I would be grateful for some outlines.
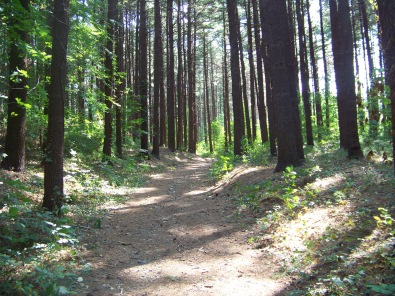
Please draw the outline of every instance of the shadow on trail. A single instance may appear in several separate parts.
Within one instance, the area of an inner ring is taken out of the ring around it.
[[[179,288],[197,282],[203,271],[199,269],[199,265],[185,258],[197,257],[201,260],[216,262],[221,256],[233,255],[238,256],[237,251],[224,247],[222,243],[214,242],[225,239],[233,233],[241,230],[240,223],[234,221],[231,201],[225,199],[212,193],[207,174],[210,162],[202,160],[191,160],[188,167],[184,165],[157,175],[153,175],[147,183],[145,188],[138,188],[125,205],[111,211],[103,222],[103,228],[96,233],[87,234],[82,240],[87,249],[81,258],[94,267],[89,274],[83,274],[84,280],[83,292],[93,295],[108,295],[127,292],[123,295],[145,295],[137,293],[149,287],[162,286],[176,281]]]

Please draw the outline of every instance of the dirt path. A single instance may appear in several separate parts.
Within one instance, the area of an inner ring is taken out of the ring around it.
[[[88,251],[82,256],[92,267],[92,273],[83,276],[83,281],[80,285],[81,295],[210,295],[283,295],[287,284],[283,279],[275,280],[275,262],[271,262],[261,250],[252,249],[247,241],[251,235],[241,221],[234,218],[235,210],[231,202],[221,194],[213,193],[214,188],[208,178],[208,171],[212,160],[193,157],[178,163],[175,168],[166,169],[163,173],[153,175],[143,188],[139,188],[130,198],[128,202],[110,212],[104,220],[102,229],[91,237],[85,238]]]

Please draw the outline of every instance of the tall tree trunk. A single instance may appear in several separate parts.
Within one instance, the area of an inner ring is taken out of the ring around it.
[[[122,158],[123,153],[122,144],[122,109],[121,111],[123,93],[125,88],[124,67],[124,41],[123,18],[123,6],[116,8],[117,22],[116,41],[117,39],[116,45],[117,69],[117,82],[115,95],[117,104],[116,107],[116,153],[119,158]]]
[[[168,125],[168,147],[170,151],[174,152],[176,147],[175,140],[175,114],[174,91],[175,76],[174,69],[174,39],[173,16],[173,0],[167,0],[167,12],[168,34],[168,47],[169,51],[168,55],[169,61],[167,75],[168,86],[167,95],[167,103]]]
[[[205,100],[207,119],[208,137],[210,153],[213,153],[212,132],[211,129],[211,116],[209,100],[209,96],[208,77],[208,70],[207,59],[208,59],[206,39],[205,33],[203,31],[203,65],[204,73],[205,93]]]
[[[78,106],[77,104],[79,118],[80,122],[84,122],[85,118],[85,70],[85,66],[82,61],[80,61],[77,72],[78,82],[78,89],[77,100]]]
[[[358,109],[358,121],[359,125],[363,130],[364,128],[364,121],[365,117],[364,106],[362,99],[362,85],[360,77],[359,63],[358,58],[358,48],[357,39],[355,15],[353,8],[351,10],[352,33],[353,37],[354,53],[355,69],[355,76],[357,80],[356,101]],[[355,0],[351,0],[351,8],[353,5]]]
[[[270,60],[268,54],[268,48],[269,46],[267,38],[267,34],[264,32],[262,39],[262,47],[261,49],[263,62],[265,66],[266,95],[267,106],[268,112],[269,125],[270,145],[270,155],[275,156],[277,155],[277,143],[276,126],[276,122],[275,103],[273,98],[272,85]],[[261,10],[261,24],[262,28],[268,28],[267,23],[263,16],[264,15],[262,6],[264,5],[260,4]]]
[[[225,142],[225,151],[228,151],[231,141],[230,115],[229,98],[229,87],[227,59],[227,54],[226,31],[226,25],[225,10],[224,8],[223,17],[223,50],[224,48],[223,55],[223,93],[224,101],[223,99],[224,111],[224,120]]]
[[[149,146],[149,129],[148,106],[148,100],[147,96],[148,86],[148,75],[147,70],[148,66],[147,49],[148,51],[147,36],[147,21],[146,0],[140,0],[140,14],[139,39],[139,52],[138,56],[140,57],[139,66],[140,73],[139,74],[139,83],[138,94],[140,98],[141,106],[141,112],[141,149],[148,152]]]
[[[250,90],[251,110],[252,132],[252,141],[254,142],[257,136],[256,131],[256,108],[255,85],[255,70],[253,50],[252,24],[251,19],[252,19],[251,12],[251,0],[248,0],[245,6],[246,6],[247,23],[248,45],[249,64],[250,72]]]
[[[181,149],[183,146],[183,125],[187,123],[183,119],[185,110],[183,108],[184,95],[183,86],[183,70],[182,47],[182,28],[181,11],[182,7],[181,4],[181,0],[178,0],[177,4],[178,8],[177,13],[177,54],[178,60],[177,83],[177,96],[178,110],[177,133],[177,149]]]
[[[44,169],[44,196],[42,206],[48,210],[55,212],[60,217],[64,193],[63,188],[63,161],[64,139],[64,105],[66,94],[67,61],[66,59],[67,53],[69,22],[69,0],[54,0],[54,15],[52,31],[52,49],[51,78],[48,107],[48,122],[46,154],[46,159]]]
[[[187,21],[187,47],[188,79],[188,109],[189,107],[188,118],[189,123],[188,125],[189,129],[188,138],[188,151],[191,153],[196,153],[195,131],[196,129],[196,106],[194,98],[194,75],[193,66],[194,62],[193,53],[192,18],[191,13],[192,15],[192,0],[188,0]]]
[[[161,12],[161,0],[155,0],[154,5],[155,14],[154,18],[155,20],[154,24],[155,28],[154,49],[154,91],[153,114],[153,148],[152,153],[155,157],[159,158],[159,149],[161,136],[160,119],[160,106],[162,94],[163,82],[163,52],[162,45]]]
[[[251,127],[249,111],[249,104],[247,94],[247,85],[246,72],[244,60],[243,46],[241,33],[240,26],[240,22],[238,14],[237,13],[237,18],[238,38],[239,47],[241,71],[242,85],[242,91],[244,107],[245,117],[245,123],[248,143],[251,144],[252,142]]]
[[[114,27],[116,20],[116,9],[118,2],[117,0],[108,0],[108,12],[107,35],[107,42],[105,54],[105,69],[106,73],[105,94],[105,100],[106,108],[104,122],[104,136],[103,151],[104,157],[111,157],[112,151],[112,137],[113,133],[112,124],[112,104],[114,93],[114,71],[113,67],[114,39]]]
[[[310,0],[307,0],[306,4],[307,4],[308,23],[309,29],[309,41],[310,57],[312,69],[314,86],[314,94],[316,110],[316,116],[318,140],[321,140],[322,137],[321,132],[321,128],[323,125],[322,107],[321,100],[321,96],[319,82],[318,69],[314,44],[313,27],[310,14]]]
[[[353,61],[352,30],[351,26],[349,5],[348,0],[330,0],[330,8],[333,52],[335,73],[337,90],[337,96],[340,134],[340,146],[348,151],[349,158],[358,158],[363,156],[358,137],[355,84]]]
[[[6,138],[5,143],[5,156],[2,161],[1,165],[4,169],[18,171],[23,171],[25,168],[25,133],[26,111],[25,103],[27,98],[28,74],[27,74],[30,64],[25,47],[29,42],[29,26],[31,21],[29,5],[31,0],[20,0],[20,7],[16,7],[17,12],[10,12],[10,22],[8,30],[8,36],[10,40],[9,57],[9,78],[10,76],[8,99],[7,103],[8,109]]]
[[[259,117],[261,138],[262,142],[263,143],[267,142],[269,137],[268,133],[266,109],[264,95],[264,86],[263,69],[263,65],[261,47],[260,41],[261,41],[259,26],[259,18],[258,13],[257,0],[252,0],[253,8],[253,15],[254,31],[255,43],[257,70],[257,83],[258,87],[257,100],[258,113]],[[262,25],[263,18],[262,15],[263,12],[261,11],[261,16],[260,20]]]
[[[241,86],[240,72],[239,61],[239,53],[238,34],[237,17],[238,15],[236,2],[231,0],[227,0],[227,4],[229,27],[229,40],[231,51],[231,64],[232,86],[233,115],[234,117],[234,155],[241,155],[243,151],[243,139],[245,135],[244,130],[244,117]]]
[[[366,4],[365,0],[358,0],[359,8],[361,16],[361,21],[362,29],[366,47],[366,55],[368,63],[368,74],[370,86],[368,88],[368,97],[369,105],[368,103],[369,117],[369,128],[370,136],[375,137],[377,134],[380,114],[379,111],[378,92],[375,88],[374,77],[374,66],[370,41],[369,32],[369,20],[367,15],[367,11]]]
[[[160,0],[159,5],[159,16],[160,26],[158,27],[160,35],[160,39],[158,40],[158,44],[159,48],[157,50],[161,52],[158,56],[160,66],[159,73],[160,78],[159,85],[160,92],[159,115],[160,122],[159,125],[159,142],[160,146],[165,146],[167,143],[166,119],[166,101],[165,94],[164,71],[164,58],[163,54],[164,50],[162,35],[163,30],[162,29],[162,16],[161,10],[162,4],[162,0]]]
[[[288,22],[290,41],[290,50],[287,56],[286,55],[287,68],[289,72],[289,88],[292,105],[291,113],[293,121],[295,125],[296,147],[299,157],[299,159],[304,159],[303,142],[302,130],[301,123],[299,107],[300,102],[298,93],[299,93],[298,66],[296,55],[296,46],[295,42],[296,38],[296,30],[294,30],[295,24],[292,1],[288,0]],[[268,64],[271,65],[271,63]]]
[[[321,43],[322,57],[324,69],[324,78],[325,88],[324,92],[325,102],[325,123],[327,127],[328,129],[330,124],[329,111],[329,99],[330,93],[329,78],[327,62],[326,53],[325,36],[324,32],[323,17],[323,13],[322,0],[319,0],[320,14],[320,21]]]
[[[306,133],[307,145],[314,145],[312,129],[311,110],[310,95],[309,78],[310,80],[309,74],[307,54],[306,39],[305,28],[304,24],[303,1],[301,4],[301,0],[296,0],[296,11],[298,23],[299,51],[300,67],[302,90],[302,96],[304,108],[305,122]]]
[[[386,0],[377,0],[379,20],[381,29],[381,46],[383,51],[384,59],[386,82],[390,88],[390,93],[392,122],[392,134],[393,156],[394,161],[395,159],[395,39],[394,35],[395,29],[395,2]],[[394,175],[395,173],[395,160],[394,162]]]
[[[194,6],[193,10],[194,14],[194,20],[192,21],[193,25],[193,48],[192,52],[193,54],[192,58],[193,62],[192,78],[193,82],[193,92],[192,90],[193,99],[194,111],[195,109],[194,116],[193,120],[194,122],[194,138],[193,136],[194,141],[193,145],[195,149],[194,153],[196,153],[196,148],[198,140],[198,124],[197,113],[196,92],[196,71],[197,61],[196,63],[197,57],[197,12],[196,7],[195,8],[196,3],[194,0]]]
[[[295,87],[292,75],[295,69],[288,69],[293,58],[288,56],[294,55],[291,38],[289,25],[287,15],[286,0],[262,0],[261,12],[264,13],[267,43],[268,59],[270,59],[270,73],[272,80],[272,90],[275,103],[276,121],[276,127],[278,143],[278,162],[275,171],[283,171],[288,165],[301,165],[301,159],[297,148],[298,142],[295,129],[298,128],[293,117],[288,115],[293,113],[293,104],[290,89]]]

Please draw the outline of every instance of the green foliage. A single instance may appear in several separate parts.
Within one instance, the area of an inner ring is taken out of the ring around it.
[[[268,151],[267,142],[265,145],[260,142],[262,141],[255,141],[255,143],[251,144],[250,145],[246,139],[244,142],[243,149],[245,154],[243,156],[243,162],[250,164],[250,165],[263,166],[268,164],[267,151]]]
[[[65,284],[76,276],[64,267],[50,264],[55,257],[55,251],[66,250],[71,254],[75,254],[75,247],[78,242],[74,229],[71,225],[72,220],[68,218],[57,219],[50,213],[44,211],[26,196],[30,191],[19,179],[14,180],[2,177],[0,182],[7,188],[1,200],[0,223],[0,295],[59,295],[61,291],[69,290],[64,286],[59,285],[60,281]]]
[[[219,179],[224,175],[231,171],[232,170],[234,165],[233,161],[233,155],[229,153],[228,154],[220,155],[218,157],[214,162],[210,170],[210,176],[214,179]]]
[[[380,216],[374,216],[374,218],[376,221],[378,227],[385,228],[389,228],[390,230],[391,235],[395,235],[395,219],[391,217],[391,216],[388,211],[388,209],[380,207],[380,208],[377,209],[380,211]]]

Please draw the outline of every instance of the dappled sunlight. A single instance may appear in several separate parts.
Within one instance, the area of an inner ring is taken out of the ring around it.
[[[317,178],[312,184],[312,188],[317,189],[323,190],[327,190],[338,185],[340,185],[340,183],[344,181],[344,177],[342,175],[338,174],[336,174],[336,175],[325,178]]]
[[[238,249],[220,239],[211,242],[208,246],[193,249],[178,253],[170,257],[122,269],[118,273],[117,277],[128,283],[136,283],[133,292],[139,291],[144,292],[143,287],[151,286],[157,293],[169,295],[185,295],[197,293],[203,295],[240,295],[240,291],[245,291],[242,295],[257,295],[255,291],[265,291],[266,295],[273,294],[279,291],[283,288],[275,279],[266,278],[259,273],[262,267],[255,259],[259,256],[256,250],[247,250],[245,255],[237,251]],[[214,248],[222,249],[220,254]],[[244,276],[248,273],[248,277]]]
[[[192,190],[192,191],[184,193],[183,196],[188,196],[186,197],[201,195],[207,192],[207,190]]]
[[[221,233],[222,229],[217,226],[211,225],[196,225],[198,226],[190,227],[181,226],[170,228],[169,227],[168,232],[179,237],[192,237],[195,239],[199,239],[203,237]]]

